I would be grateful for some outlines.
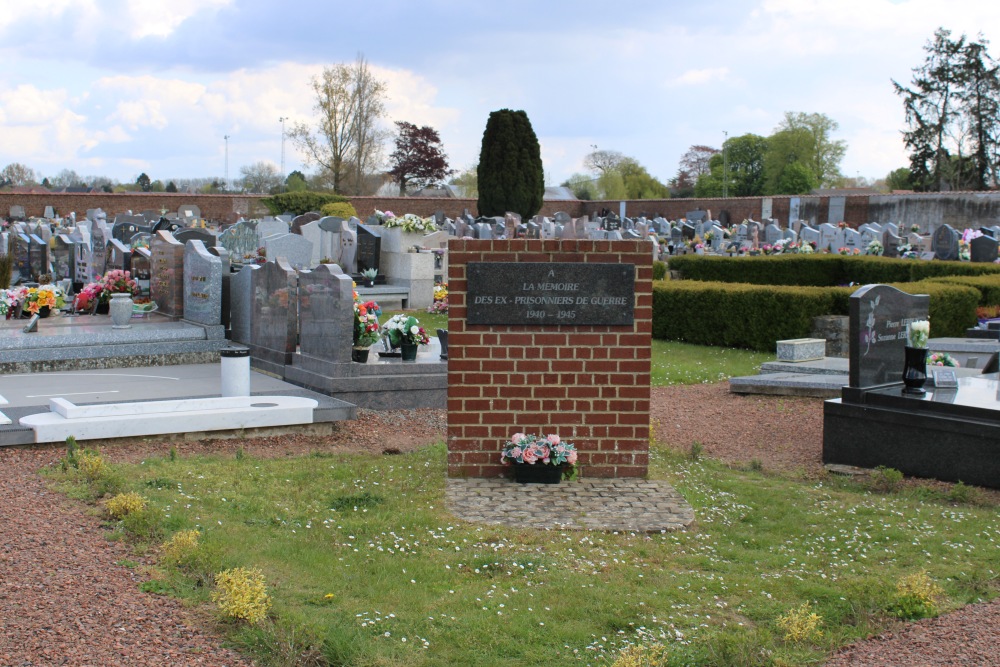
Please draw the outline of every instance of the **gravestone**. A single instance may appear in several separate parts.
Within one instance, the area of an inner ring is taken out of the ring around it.
[[[9,217],[13,220],[25,220],[26,216],[25,209],[20,205],[13,205],[9,207]]]
[[[766,226],[765,231],[765,242],[769,245],[773,245],[783,238],[782,230],[778,225],[771,223]]]
[[[687,222],[692,224],[705,220],[707,216],[706,212],[702,210],[688,211],[685,216]]]
[[[849,326],[851,343],[849,354],[849,386],[853,389],[864,389],[901,382],[907,336],[907,324],[928,318],[930,296],[924,295],[911,295],[886,285],[870,285],[857,290],[849,299]]]
[[[283,256],[293,269],[308,269],[312,260],[313,252],[312,244],[301,235],[289,233],[284,235],[265,239],[264,243],[265,253],[269,262]]]
[[[64,234],[57,234],[51,246],[51,259],[52,275],[53,281],[57,281],[67,279],[73,280],[75,275],[74,267],[75,251],[75,245],[68,235]]]
[[[491,226],[483,222],[477,222],[475,225],[475,235],[477,240],[492,240],[493,235]]]
[[[112,227],[111,233],[112,237],[126,244],[130,244],[133,235],[141,231],[151,232],[151,227],[141,226],[133,222],[116,222]]]
[[[263,242],[266,238],[277,235],[281,235],[289,233],[289,225],[281,219],[264,219],[257,223],[257,236],[256,249],[264,246]]]
[[[789,242],[794,243],[798,241],[798,235],[795,230],[789,229],[785,229],[783,232],[783,239]]]
[[[292,220],[289,232],[295,234],[301,234],[301,227],[311,222],[317,221],[323,216],[316,212],[309,212],[297,216]]]
[[[861,236],[857,230],[848,227],[841,230],[843,237],[843,247],[850,249],[858,249],[865,250],[862,246]]]
[[[828,213],[828,222],[832,224],[837,224],[845,220],[846,197],[842,196],[834,196],[829,198]]]
[[[946,261],[957,261],[959,258],[959,243],[960,237],[959,233],[948,224],[942,224],[934,233],[932,239],[932,249],[935,259]]]
[[[151,251],[147,248],[138,248],[132,252],[131,261],[131,275],[138,285],[141,297],[150,297],[151,275]]]
[[[347,221],[341,222],[340,241],[340,260],[338,264],[344,272],[350,275],[357,274],[358,270],[356,257],[357,251],[357,232],[350,229]]]
[[[807,226],[803,226],[800,233],[800,237],[803,243],[816,244],[816,250],[820,250],[820,234],[819,230]]]
[[[212,326],[221,324],[222,278],[222,262],[220,258],[209,253],[204,244],[198,240],[190,240],[185,245],[183,264],[184,278],[183,312],[184,319],[199,324]]]
[[[564,225],[572,220],[571,216],[568,213],[561,211],[555,213],[553,218],[555,222]]]
[[[328,216],[320,219],[317,223],[321,232],[320,243],[320,248],[322,257],[328,258],[343,269],[342,262],[342,257],[341,236],[343,232],[344,222],[342,218],[332,216]],[[368,224],[361,226],[370,229],[377,226],[381,232],[381,226]]]
[[[298,306],[300,329],[300,351],[302,364],[311,370],[322,371],[326,363],[350,363],[353,340],[353,285],[351,277],[335,265],[322,265],[313,270],[298,272]]]
[[[356,258],[357,272],[359,274],[368,269],[375,269],[377,272],[380,268],[381,242],[381,228],[362,225],[357,229],[357,249]]]
[[[773,198],[769,197],[763,197],[761,204],[761,218],[765,220],[771,219],[773,211]]]
[[[201,217],[200,207],[190,204],[178,206],[178,217],[183,220],[188,221],[192,221]]]
[[[158,231],[152,238],[150,247],[151,261],[151,299],[157,303],[159,312],[171,317],[180,318],[184,316],[184,299],[185,289],[184,278],[185,246],[177,241],[170,232]]]
[[[253,272],[259,270],[260,265],[244,265],[239,271],[230,277],[230,340],[248,345],[251,341],[251,337],[253,310]]]
[[[688,223],[683,223],[681,226],[681,235],[684,240],[689,241],[693,240],[696,234],[695,225]]]
[[[899,254],[898,247],[903,244],[903,239],[897,236],[892,229],[887,227],[884,231],[882,237],[882,243],[884,250],[884,255],[887,257],[898,257]]]
[[[13,274],[11,280],[12,284],[19,279],[22,281],[33,281],[31,262],[31,241],[27,234],[20,233],[16,233],[15,239],[14,258],[14,269],[19,275],[15,277]]]
[[[838,228],[834,225],[829,223],[824,223],[819,226],[819,238],[817,250],[823,251],[833,249],[834,251],[840,246],[836,245]]]
[[[742,223],[737,225],[735,229],[735,236],[734,241],[737,243],[741,243],[747,241],[748,237],[748,224]]]
[[[323,231],[319,226],[319,221],[312,221],[300,226],[299,234],[312,245],[312,254],[309,266],[319,266],[324,259],[333,260],[330,256],[323,253]]]
[[[186,228],[178,231],[173,234],[176,240],[185,245],[188,241],[195,240],[201,241],[206,248],[213,247],[218,244],[218,238],[210,232],[202,229],[194,228]]]
[[[117,239],[111,239],[106,248],[106,254],[105,271],[116,270],[131,271],[131,249],[127,246]]]
[[[106,255],[106,249],[108,237],[107,227],[103,224],[99,222],[93,226],[91,233],[91,274],[99,278],[104,275],[105,271]]]
[[[251,337],[250,344],[253,357],[262,362],[283,366],[291,363],[296,348],[298,300],[297,295],[297,274],[282,258],[265,264],[251,274],[253,301],[253,312],[251,318]]]
[[[987,236],[981,236],[972,239],[969,244],[970,246],[970,261],[975,262],[994,262],[998,257],[998,240]]]
[[[38,236],[34,234],[29,234],[29,262],[31,279],[37,281],[39,277],[48,273],[49,267],[48,244]]]
[[[244,258],[248,255],[254,255],[259,248],[258,241],[257,223],[253,221],[240,221],[224,230],[218,238],[218,244],[225,248],[229,251],[232,262],[236,264],[242,264]]]
[[[85,228],[78,228],[71,237],[74,242],[73,281],[79,287],[87,283],[91,282],[94,277],[91,266],[92,260],[91,242],[89,230]]]

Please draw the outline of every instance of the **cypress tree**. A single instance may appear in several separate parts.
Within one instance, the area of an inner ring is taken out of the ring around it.
[[[479,194],[478,205],[479,214],[485,216],[504,215],[507,211],[519,213],[526,221],[541,209],[544,190],[544,174],[539,144],[526,113],[522,110],[515,111],[503,109],[491,113],[484,132],[477,173]]]

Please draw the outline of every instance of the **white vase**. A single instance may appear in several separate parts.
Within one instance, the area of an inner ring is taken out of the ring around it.
[[[112,320],[113,328],[118,329],[130,328],[130,320],[132,315],[134,303],[129,293],[113,293],[111,297],[109,312]]]

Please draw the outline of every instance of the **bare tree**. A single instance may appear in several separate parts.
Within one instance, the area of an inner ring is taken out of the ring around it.
[[[0,184],[5,183],[16,186],[23,186],[35,184],[35,174],[33,170],[25,165],[20,163],[15,162],[6,166],[0,173]]]
[[[584,157],[584,166],[593,172],[603,175],[611,171],[616,170],[625,157],[621,152],[612,150],[599,150],[594,145],[594,150]]]
[[[386,84],[373,76],[363,55],[359,54],[355,62],[348,64],[341,63],[324,69],[321,75],[311,81],[316,97],[315,110],[320,118],[315,132],[303,123],[294,124],[288,135],[306,154],[306,160],[328,173],[336,192],[344,192],[350,178],[354,195],[360,191],[366,174],[373,170],[381,155],[381,144],[389,134],[379,126],[378,122],[385,114]]]
[[[282,178],[278,166],[268,161],[260,161],[240,168],[244,190],[249,193],[262,194],[268,193],[282,184]]]

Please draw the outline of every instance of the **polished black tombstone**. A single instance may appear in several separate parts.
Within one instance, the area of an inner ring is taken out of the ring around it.
[[[380,261],[382,228],[378,226],[359,225],[357,229],[357,253],[356,257],[358,272],[360,274],[367,269],[380,270]]]
[[[184,228],[174,233],[173,237],[183,245],[192,240],[197,240],[202,242],[206,248],[217,246],[218,238],[213,234],[203,229],[191,228]]]

